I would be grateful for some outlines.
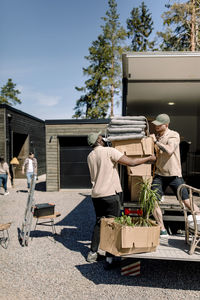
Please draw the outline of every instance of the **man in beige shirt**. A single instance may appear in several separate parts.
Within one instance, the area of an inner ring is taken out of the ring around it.
[[[88,143],[93,149],[88,156],[88,164],[91,178],[92,186],[92,200],[94,207],[96,215],[96,223],[93,231],[91,245],[91,250],[88,254],[87,259],[88,262],[93,262],[97,260],[98,255],[97,253],[100,240],[100,221],[102,217],[116,217],[120,216],[120,198],[119,194],[122,190],[118,173],[117,167],[118,163],[124,165],[133,166],[149,162],[150,163],[155,162],[156,158],[154,155],[142,158],[137,158],[133,159],[128,157],[116,149],[111,147],[105,147],[105,143],[103,138],[100,133],[92,133],[88,135]],[[110,256],[108,261],[111,262]]]
[[[170,117],[166,114],[161,114],[156,117],[156,119],[152,122],[155,126],[156,135],[152,135],[154,140],[157,155],[155,175],[152,184],[152,189],[157,189],[161,200],[165,190],[169,186],[171,187],[175,195],[177,196],[177,190],[180,185],[184,183],[182,176],[182,172],[180,154],[180,148],[179,146],[180,142],[180,138],[179,134],[175,131],[169,129]],[[168,236],[167,232],[164,226],[162,214],[160,207],[158,206],[154,212],[154,216],[161,228],[161,236]],[[182,199],[187,207],[189,208],[189,197],[186,187],[182,191]],[[195,204],[195,210],[199,211],[198,207]]]

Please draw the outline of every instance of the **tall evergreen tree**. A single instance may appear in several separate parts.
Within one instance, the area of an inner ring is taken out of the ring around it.
[[[167,50],[175,51],[173,50],[182,51],[194,51],[200,50],[200,42],[199,44],[200,37],[200,33],[199,35],[200,29],[200,0],[190,0],[183,3],[176,3],[176,2],[171,5],[167,5],[168,10],[162,14],[163,23],[166,28],[164,32],[159,32],[157,33],[161,40],[160,46],[161,50]]]
[[[0,97],[0,104],[7,104],[11,106],[17,104],[17,103],[21,104],[21,100],[18,97],[18,96],[20,93],[20,91],[16,89],[15,90],[16,84],[13,83],[11,78],[9,78],[6,84],[1,88]]]
[[[147,7],[143,1],[140,6],[132,9],[130,18],[128,19],[127,20],[127,30],[128,38],[132,39],[131,44],[131,50],[136,51],[144,51],[153,50],[155,43],[155,41],[150,41],[150,37],[153,30],[153,24],[152,15]]]
[[[93,42],[91,47],[89,49],[89,55],[84,57],[91,63],[87,68],[83,68],[83,74],[89,78],[85,82],[85,86],[80,88],[76,87],[75,86],[76,90],[85,93],[77,101],[74,109],[75,111],[74,118],[105,118],[109,107],[109,94],[105,88],[105,85],[107,81],[106,77],[108,68],[108,62],[109,58],[108,54],[105,49],[107,49],[105,40],[103,36],[99,35],[97,40]]]
[[[118,95],[120,90],[121,84],[121,58],[122,52],[128,47],[123,47],[122,44],[126,37],[126,32],[120,23],[119,19],[119,15],[117,12],[117,5],[116,0],[108,0],[109,9],[106,13],[106,16],[102,18],[105,23],[102,27],[104,36],[107,44],[107,53],[109,53],[109,68],[107,76],[107,86],[109,90],[110,96],[110,116],[112,117],[114,114],[114,95]]]
[[[121,82],[121,68],[120,61],[123,50],[121,44],[124,39],[125,41],[126,33],[119,21],[119,16],[117,13],[117,7],[116,0],[108,0],[109,9],[106,13],[106,16],[102,18],[105,23],[102,27],[102,34],[98,36],[97,40],[93,42],[91,47],[89,49],[89,55],[85,57],[89,62],[89,66],[87,68],[83,68],[83,72],[88,78],[85,82],[85,86],[80,88],[76,87],[76,90],[84,93],[76,102],[74,118],[104,118],[108,115],[109,106],[110,108],[110,116],[113,116],[114,99],[114,95],[119,93]]]

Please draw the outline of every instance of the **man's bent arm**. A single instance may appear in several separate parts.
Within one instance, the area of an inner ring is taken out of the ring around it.
[[[123,165],[130,166],[134,166],[146,163],[154,163],[156,161],[156,157],[153,155],[147,157],[139,158],[132,158],[128,157],[125,155],[123,155],[118,161],[118,163]]]
[[[169,155],[172,155],[175,151],[176,149],[179,145],[179,139],[175,138],[171,138],[170,140],[169,138],[168,144],[165,145],[158,141],[157,140],[156,144],[158,147],[159,148],[164,152],[165,152]]]

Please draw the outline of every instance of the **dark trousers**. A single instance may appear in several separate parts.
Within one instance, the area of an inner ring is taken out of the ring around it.
[[[8,175],[6,174],[0,174],[0,189],[3,183],[3,187],[6,192],[7,190],[7,179]]]
[[[176,197],[177,197],[177,193],[178,187],[182,184],[184,184],[184,181],[182,177],[174,176],[164,176],[156,175],[153,180],[152,185],[152,189],[154,190],[156,189],[159,195],[160,200],[162,196],[163,196],[166,189],[169,185],[171,187]],[[188,192],[186,188],[183,188],[182,191],[182,200],[185,200],[189,198]]]
[[[119,217],[120,215],[120,197],[117,193],[116,195],[98,198],[92,198],[93,203],[96,215],[96,224],[95,224],[92,236],[91,247],[91,251],[96,252],[97,252],[100,241],[100,226],[101,218],[104,217],[108,218],[111,217]]]

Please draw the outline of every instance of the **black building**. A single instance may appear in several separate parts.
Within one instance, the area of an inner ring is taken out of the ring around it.
[[[22,177],[21,168],[25,158],[27,157],[30,151],[35,153],[35,157],[37,158],[38,162],[38,175],[46,173],[46,162],[45,139],[45,123],[44,121],[14,108],[5,104],[0,104],[0,156],[3,156],[8,163],[9,163],[14,156],[19,160],[19,164],[16,168],[15,175],[16,179]]]

